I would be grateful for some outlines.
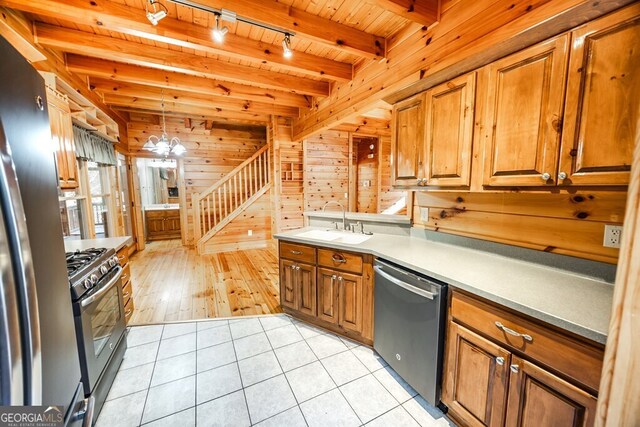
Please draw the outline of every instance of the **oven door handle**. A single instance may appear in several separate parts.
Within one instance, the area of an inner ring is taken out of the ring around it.
[[[118,281],[121,278],[123,270],[121,266],[117,266],[118,273],[109,281],[107,285],[106,285],[94,294],[89,296],[81,301],[81,306],[84,307],[94,302],[94,301],[102,296],[112,288]]]

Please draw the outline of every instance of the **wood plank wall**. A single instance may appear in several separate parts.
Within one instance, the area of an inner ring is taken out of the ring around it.
[[[193,246],[193,211],[191,201],[191,195],[195,192],[201,192],[216,182],[253,154],[266,143],[266,127],[248,126],[216,125],[212,127],[210,123],[203,120],[185,120],[177,118],[167,117],[167,132],[170,137],[178,136],[187,149],[187,154],[183,157],[184,177],[184,188],[179,188],[186,195],[187,229],[185,243]],[[163,132],[159,123],[150,122],[130,122],[128,128],[130,152],[132,156],[149,157],[149,153],[141,149],[150,134],[159,135]],[[262,219],[257,217],[254,228],[259,229],[262,225]],[[245,236],[237,236],[241,240]]]
[[[299,228],[304,225],[303,209],[304,201],[303,170],[303,142],[294,142],[291,138],[291,119],[273,116],[268,130],[273,152],[274,174],[273,199],[275,215],[273,217],[273,230],[277,232]]]
[[[579,191],[572,194],[543,192],[534,193],[486,192],[416,192],[413,215],[414,225],[432,230],[482,239],[611,263],[617,263],[619,249],[602,247],[605,224],[622,225],[626,202],[626,191]],[[421,221],[421,208],[428,208],[428,221]]]
[[[336,131],[326,131],[304,140],[304,210],[313,211],[321,210],[325,203],[329,201],[336,201],[342,203],[347,210],[349,200],[348,196],[349,190],[349,142],[350,136],[348,132]],[[326,208],[332,210],[340,210],[336,205]]]

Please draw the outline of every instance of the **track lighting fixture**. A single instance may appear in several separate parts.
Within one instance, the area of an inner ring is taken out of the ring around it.
[[[283,50],[283,56],[286,58],[290,58],[293,56],[293,52],[291,48],[291,44],[290,35],[289,33],[285,33],[284,38],[282,42]]]
[[[157,0],[148,0],[145,5],[146,16],[150,23],[155,26],[159,23],[158,22],[167,16],[167,9],[165,5],[161,3]]]
[[[225,35],[228,33],[229,29],[225,26],[221,28],[220,23],[220,19],[221,19],[219,14],[214,15],[216,16],[215,21],[216,19],[215,27],[212,32],[214,40],[219,43],[223,43]]]

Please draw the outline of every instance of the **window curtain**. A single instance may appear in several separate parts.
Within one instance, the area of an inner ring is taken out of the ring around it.
[[[116,166],[117,164],[115,151],[112,143],[105,139],[74,124],[73,127],[75,150],[76,150],[76,158],[87,161],[92,161],[105,166]]]

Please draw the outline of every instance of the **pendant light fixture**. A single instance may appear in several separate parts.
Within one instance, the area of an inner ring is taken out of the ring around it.
[[[155,153],[167,157],[170,153],[179,156],[183,154],[187,151],[186,149],[178,137],[174,137],[169,140],[166,130],[164,103],[164,91],[162,91],[162,99],[161,103],[162,111],[162,133],[160,137],[153,135],[149,136],[147,141],[142,148],[144,150],[151,151]]]

